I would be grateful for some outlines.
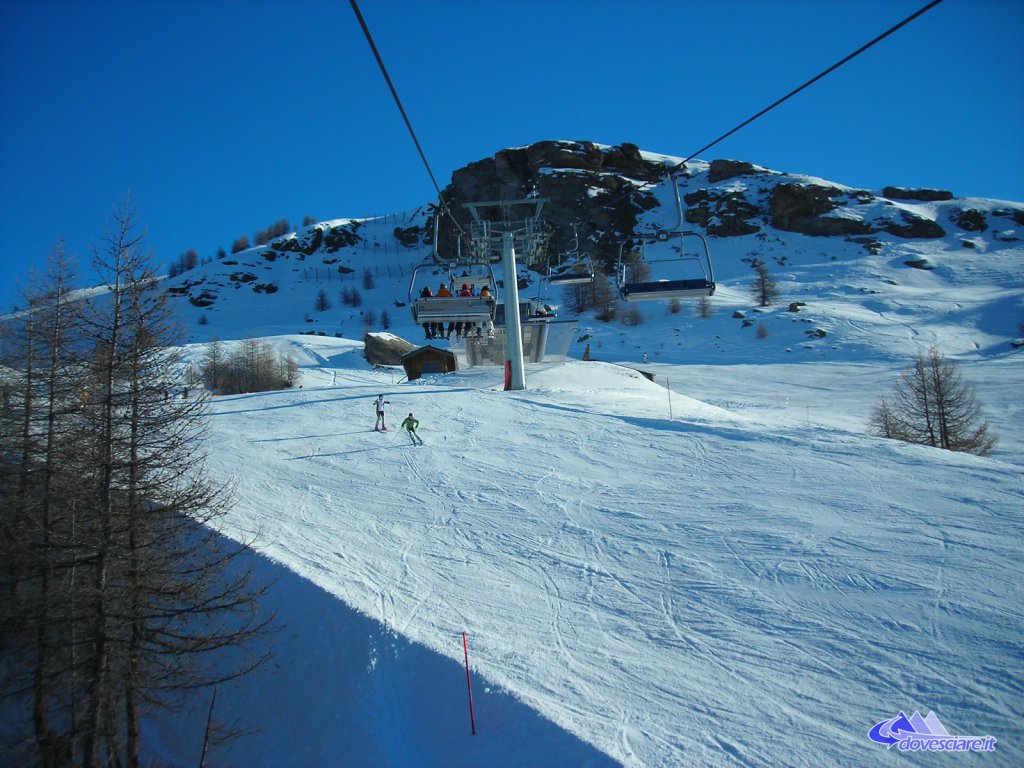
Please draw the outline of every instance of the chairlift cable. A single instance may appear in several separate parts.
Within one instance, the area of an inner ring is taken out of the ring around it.
[[[461,233],[465,234],[450,210],[444,198],[441,190],[398,94],[384,63],[381,55],[374,41],[356,0],[349,0],[362,30],[393,97],[421,159],[436,190],[444,212],[449,215]]]
[[[675,172],[685,167],[688,162],[742,129],[794,96],[850,61],[873,46],[919,17],[939,4],[943,0],[933,0],[929,3],[817,75],[719,137],[699,149],[671,168],[666,174],[669,178]],[[644,182],[621,198],[615,200],[612,204],[651,185],[656,182]]]
[[[748,125],[848,62],[939,4],[943,0],[933,0],[931,2],[845,57],[817,75],[718,138],[693,153],[672,169],[670,173],[684,167],[686,163]]]

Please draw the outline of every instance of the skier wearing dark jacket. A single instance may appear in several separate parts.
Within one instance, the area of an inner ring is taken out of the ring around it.
[[[402,423],[400,427],[406,429],[414,445],[418,444],[422,446],[423,442],[416,431],[419,425],[419,421],[414,417],[413,413],[410,412],[407,418]]]

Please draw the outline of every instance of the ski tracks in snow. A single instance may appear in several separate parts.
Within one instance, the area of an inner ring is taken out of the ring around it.
[[[242,538],[259,522],[267,552],[396,631],[454,658],[461,651],[451,639],[464,629],[473,637],[475,664],[491,682],[514,692],[550,718],[628,765],[841,764],[864,738],[859,718],[880,717],[906,702],[953,708],[964,695],[993,711],[1022,690],[1011,669],[994,680],[984,658],[1006,661],[1013,649],[987,618],[1006,614],[1004,594],[1017,588],[1012,573],[1000,577],[1010,541],[1020,541],[1019,497],[941,500],[926,478],[938,476],[914,448],[888,450],[889,463],[866,462],[860,439],[826,428],[754,427],[620,415],[579,408],[570,395],[410,387],[390,396],[418,414],[428,442],[423,448],[401,445],[401,435],[371,433],[369,403],[382,386],[368,373],[351,372],[342,391],[304,392],[309,407],[231,413],[230,401],[215,424],[224,446],[213,451],[219,473],[256,478],[239,492],[244,514],[231,515]],[[817,751],[805,754],[792,745],[812,737]],[[974,470],[966,463],[956,465],[966,488]],[[750,733],[750,723],[773,723],[771,732]],[[347,390],[361,377],[364,396]]]

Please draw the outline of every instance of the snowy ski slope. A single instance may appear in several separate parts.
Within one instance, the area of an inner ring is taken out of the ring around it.
[[[458,632],[470,633],[475,672],[619,763],[630,765],[859,765],[897,760],[865,735],[873,724],[902,710],[933,710],[961,733],[996,735],[1000,761],[1020,756],[1021,549],[1024,539],[1019,454],[985,459],[875,439],[845,425],[852,407],[863,414],[892,381],[893,369],[856,364],[732,367],[657,366],[656,376],[672,380],[671,418],[668,391],[624,366],[578,362],[528,373],[528,391],[503,394],[496,371],[476,371],[404,385],[360,361],[356,343],[292,336],[276,340],[310,359],[302,390],[217,398],[212,415],[214,473],[239,485],[227,532],[239,538],[257,535],[260,551],[399,635],[459,661]],[[412,448],[404,434],[372,432],[372,400],[379,392],[392,401],[391,428],[410,410],[421,420],[426,447]],[[1020,358],[988,374],[994,390],[1021,381]],[[480,740],[487,740],[487,696],[479,697]],[[521,764],[520,754],[494,754],[492,764]],[[470,765],[456,748],[443,762]],[[1014,424],[997,426],[1016,445]],[[298,715],[302,702],[276,704]]]

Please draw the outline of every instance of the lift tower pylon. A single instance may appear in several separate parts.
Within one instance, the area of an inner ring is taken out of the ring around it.
[[[470,230],[470,254],[479,263],[490,263],[501,260],[503,265],[506,336],[506,355],[510,374],[507,390],[526,390],[516,261],[521,260],[529,267],[535,269],[544,262],[549,234],[540,215],[547,198],[535,197],[517,200],[506,200],[465,203],[473,218]],[[496,218],[487,218],[481,213],[486,209],[499,212]]]

